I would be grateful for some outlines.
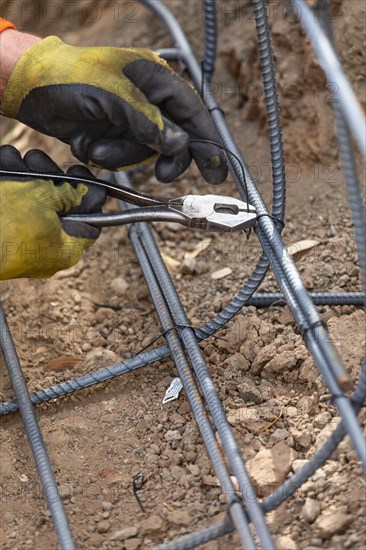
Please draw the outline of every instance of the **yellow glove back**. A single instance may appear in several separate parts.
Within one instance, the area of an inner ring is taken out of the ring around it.
[[[193,156],[204,178],[211,183],[221,183],[227,177],[227,165],[225,156],[220,148],[210,143],[190,143],[190,138],[221,142],[208,111],[196,91],[171,69],[155,52],[145,49],[102,47],[81,48],[68,45],[56,37],[51,36],[32,45],[19,59],[6,86],[2,107],[4,114],[17,119],[39,131],[57,138],[71,145],[72,153],[86,164],[95,164],[107,169],[114,170],[138,165],[156,158],[160,154],[155,168],[158,179],[168,182],[178,177],[189,167]]]
[[[77,263],[86,248],[90,247],[99,235],[100,230],[83,223],[62,222],[60,215],[67,213],[82,213],[100,211],[106,196],[103,189],[84,184],[73,185],[67,182],[67,177],[65,173],[65,182],[58,186],[51,180],[39,179],[23,176],[8,178],[2,177],[0,181],[0,228],[1,250],[0,279],[7,279],[25,277],[46,278]],[[7,170],[26,171],[34,170],[55,173],[60,173],[59,169],[47,155],[38,150],[30,151],[22,160],[17,150],[10,146],[2,146],[0,150],[0,168]],[[68,172],[86,177],[85,168],[74,168]],[[87,170],[89,179],[92,174]]]

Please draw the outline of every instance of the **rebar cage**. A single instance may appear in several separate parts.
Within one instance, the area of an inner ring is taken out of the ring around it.
[[[124,374],[170,356],[174,361],[185,392],[227,502],[227,514],[224,520],[180,538],[160,545],[158,549],[189,549],[236,530],[243,548],[276,548],[264,515],[288,499],[330,456],[347,433],[365,470],[366,452],[365,441],[357,416],[366,396],[366,365],[364,359],[359,379],[350,399],[345,394],[352,384],[314,304],[346,304],[361,305],[365,303],[365,293],[308,293],[281,238],[285,209],[285,167],[282,143],[282,134],[270,33],[265,0],[253,0],[266,104],[273,177],[273,210],[269,213],[210,88],[211,79],[214,72],[217,47],[216,0],[204,0],[205,28],[204,59],[202,65],[198,62],[182,29],[170,10],[159,0],[141,0],[161,21],[172,38],[174,47],[159,52],[168,60],[179,60],[185,67],[193,83],[201,93],[225,147],[235,154],[228,159],[240,196],[255,206],[258,214],[256,230],[263,252],[251,276],[231,302],[216,316],[199,329],[192,328],[148,224],[138,223],[129,226],[129,233],[161,324],[166,344],[158,348],[143,352],[125,361],[29,394],[3,309],[0,308],[0,342],[15,395],[15,400],[0,404],[0,414],[5,415],[19,410],[62,550],[72,550],[75,545],[55,478],[34,410],[34,406]],[[263,501],[258,499],[199,345],[200,341],[212,335],[230,320],[244,307],[250,305],[265,307],[278,300],[288,305],[341,418],[340,423],[329,438],[310,460]],[[352,218],[363,285],[366,289],[366,227],[365,210],[354,158],[352,136],[365,158],[366,154],[366,130],[364,114],[338,59],[334,45],[328,0],[320,0],[311,9],[304,0],[289,0],[315,50],[329,82],[337,85],[337,100],[333,105],[344,176]],[[254,294],[271,266],[283,294]],[[236,476],[242,497],[237,496],[230,474]],[[115,180],[126,183],[127,176],[116,172]]]

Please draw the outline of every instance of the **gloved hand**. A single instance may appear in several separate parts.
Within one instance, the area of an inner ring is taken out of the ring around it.
[[[100,234],[100,230],[81,222],[63,221],[60,215],[67,213],[99,213],[106,197],[105,188],[96,185],[71,183],[67,182],[67,174],[89,178],[94,178],[88,169],[79,165],[71,167],[65,175],[65,182],[55,183],[50,179],[35,179],[32,175],[15,177],[0,176],[0,234],[1,246],[0,279],[27,277],[43,278],[49,277],[60,270],[68,268],[77,263],[85,249],[93,244]],[[27,172],[32,171],[64,174],[57,165],[44,153],[38,150],[29,151],[22,160],[18,150],[9,145],[0,147],[0,169]]]
[[[163,182],[173,181],[189,167],[193,156],[205,180],[217,184],[225,180],[228,171],[225,156],[220,148],[210,144],[189,144],[189,138],[198,138],[211,140],[222,143],[207,110],[196,91],[179,76],[154,51],[143,49],[103,47],[81,48],[64,44],[59,38],[51,36],[36,43],[23,53],[12,72],[6,87],[2,107],[5,115],[16,119],[43,133],[53,136],[71,145],[72,152],[80,161],[112,170],[124,169],[153,160],[160,154],[155,167],[156,177]]]

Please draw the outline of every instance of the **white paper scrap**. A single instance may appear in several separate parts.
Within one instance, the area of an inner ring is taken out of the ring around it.
[[[178,398],[181,390],[183,387],[182,383],[180,379],[181,378],[174,378],[171,383],[165,394],[165,396],[162,403],[164,404]]]

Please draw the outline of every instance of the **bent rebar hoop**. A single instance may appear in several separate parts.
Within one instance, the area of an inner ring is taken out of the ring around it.
[[[284,244],[241,155],[209,86],[214,69],[217,46],[217,30],[214,0],[204,0],[205,30],[204,78],[199,64],[184,33],[170,10],[158,0],[140,0],[143,4],[161,19],[173,39],[175,47],[163,52],[167,58],[180,60],[185,65],[192,80],[203,97],[225,146],[236,154],[243,164],[248,185],[248,197],[260,216],[257,234],[263,249],[263,254],[248,281],[226,308],[202,327],[194,331],[190,326],[181,303],[147,224],[141,223],[131,226],[130,235],[163,328],[167,345],[141,354],[124,362],[36,392],[29,397],[5,318],[0,311],[1,342],[17,401],[0,404],[0,415],[20,410],[42,484],[57,487],[31,404],[43,402],[124,374],[170,355],[174,360],[200,431],[223,491],[227,495],[228,514],[225,519],[211,526],[159,546],[168,550],[191,548],[236,530],[244,548],[257,548],[256,539],[266,550],[274,547],[264,514],[273,509],[295,492],[330,456],[347,432],[362,462],[366,463],[364,441],[356,416],[366,397],[366,361],[363,366],[353,397],[349,401],[341,389],[349,386],[350,380],[336,351],[329,342],[314,303],[338,303],[363,304],[365,293],[315,293],[310,296],[304,287],[293,263],[285,252]],[[298,471],[261,503],[257,499],[244,463],[197,342],[213,334],[227,323],[243,306],[252,304],[263,308],[279,300],[288,304],[338,409],[342,422],[319,451]],[[329,29],[323,29],[309,16],[309,9],[302,0],[291,0],[292,5],[302,10],[300,18],[320,58],[324,53],[318,47],[320,37],[326,53],[323,63],[328,79],[334,79],[335,68],[339,84],[340,107],[335,109],[341,153],[363,280],[366,272],[365,217],[347,124],[351,129],[361,149],[364,145],[360,131],[365,120],[355,108],[355,96],[344,75],[329,36]],[[264,0],[253,0],[269,125],[273,178],[273,218],[284,219],[285,185],[281,129],[268,22]],[[70,550],[74,545],[61,502],[56,498],[51,501],[45,491],[62,549]],[[253,294],[261,283],[270,264],[282,290],[282,294]],[[231,157],[229,163],[240,194],[246,201],[245,188],[240,163]],[[242,502],[235,495],[227,462],[238,480],[242,495]],[[319,0],[318,5],[328,11],[328,0]],[[220,435],[221,451],[215,431]]]

